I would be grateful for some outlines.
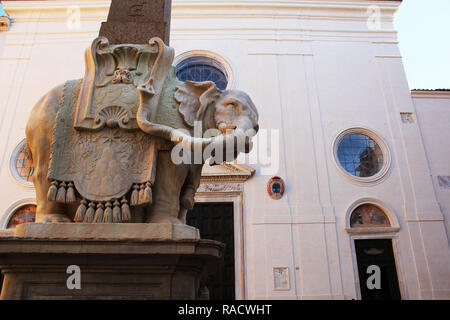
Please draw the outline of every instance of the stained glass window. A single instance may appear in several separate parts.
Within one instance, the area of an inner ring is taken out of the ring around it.
[[[219,89],[223,90],[227,89],[228,81],[226,72],[221,64],[215,60],[207,57],[192,57],[184,60],[177,65],[177,76],[179,80],[184,81],[193,81],[197,82],[210,81],[214,82]]]
[[[10,220],[8,224],[7,228],[14,228],[18,225],[25,223],[30,223],[35,222],[36,210],[36,206],[34,205],[28,205],[18,208]]]
[[[389,227],[391,226],[388,218],[384,212],[378,207],[374,205],[370,204],[364,204],[355,209],[352,214],[350,220],[350,224],[352,228],[365,227]]]
[[[384,158],[383,153],[379,145],[371,138],[363,134],[350,134],[343,138],[338,147],[338,159],[343,168],[349,173],[357,177],[370,177],[376,175],[382,168],[384,164]]]
[[[21,146],[21,149],[16,153],[14,161],[15,169],[18,177],[23,180],[28,182],[32,182],[32,177],[34,170],[33,162],[30,154],[26,147],[26,143],[24,141]]]

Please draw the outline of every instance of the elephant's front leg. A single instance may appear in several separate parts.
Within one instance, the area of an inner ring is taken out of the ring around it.
[[[195,194],[200,184],[201,175],[203,164],[199,165],[190,165],[190,169],[186,180],[182,189],[180,200],[180,204],[181,206],[179,215],[179,219],[185,224],[186,224],[187,213],[194,208],[195,202]]]
[[[171,159],[171,151],[159,151],[156,176],[153,188],[153,203],[147,210],[146,222],[151,223],[159,223],[182,224],[183,222],[179,219],[180,205],[180,197],[181,191],[189,171],[189,165],[175,165]]]

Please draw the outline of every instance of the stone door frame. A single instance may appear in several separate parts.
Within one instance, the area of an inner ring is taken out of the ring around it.
[[[245,236],[244,232],[245,228],[244,201],[244,183],[253,176],[255,171],[247,166],[235,162],[231,164],[227,163],[213,167],[207,165],[203,168],[201,183],[195,197],[195,203],[233,203],[234,221],[235,262],[235,294],[236,300],[245,300],[247,297],[246,292],[245,269],[246,271],[245,258]]]

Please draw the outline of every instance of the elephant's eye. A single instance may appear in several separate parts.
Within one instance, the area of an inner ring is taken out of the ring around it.
[[[232,107],[236,113],[240,114],[243,112],[242,107],[242,105],[238,102],[233,102],[229,104],[229,107]]]

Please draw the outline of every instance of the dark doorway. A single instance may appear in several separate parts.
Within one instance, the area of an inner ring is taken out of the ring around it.
[[[200,230],[201,238],[220,241],[226,244],[223,264],[217,268],[214,276],[209,277],[204,281],[209,290],[211,300],[235,300],[235,273],[234,244],[234,212],[232,203],[203,204],[197,203],[193,210],[188,213],[187,218],[187,224],[196,227]]]
[[[355,245],[358,267],[362,300],[401,300],[401,296],[399,287],[395,261],[392,244],[392,240],[386,239],[379,239],[375,240],[355,240]],[[370,266],[375,266],[379,267],[379,286],[374,288],[369,288],[367,281],[370,277],[375,275],[377,272],[369,269]]]

